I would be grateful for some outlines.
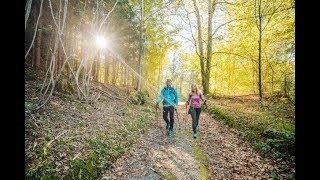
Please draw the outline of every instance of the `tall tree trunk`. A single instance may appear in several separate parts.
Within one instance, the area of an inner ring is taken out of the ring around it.
[[[274,93],[274,71],[272,65],[269,61],[268,59],[270,70],[271,68],[271,95],[275,94]]]
[[[109,62],[110,64],[109,59],[108,53],[105,53],[105,70],[104,79],[104,83],[107,84],[109,83],[108,78],[109,80]]]
[[[117,70],[117,64],[115,59],[111,59],[113,60],[113,71],[112,80],[112,84],[115,85],[116,84]]]
[[[123,71],[124,76],[123,83],[124,87],[127,87],[128,71],[126,66],[122,67],[124,68],[124,73]]]
[[[162,64],[160,60],[159,65],[158,77],[158,81],[157,85],[158,89],[160,89],[161,81],[161,76],[162,68]]]
[[[125,86],[125,67],[124,66],[120,64],[120,69],[121,81],[121,85],[124,86]]]
[[[95,77],[96,71],[96,67],[95,69],[96,66],[96,57],[94,57],[95,59],[93,60],[91,68],[92,68],[91,73],[91,75],[93,79],[94,82],[95,80],[96,75]]]
[[[256,74],[256,70],[257,70],[255,66],[256,65],[254,61],[252,64],[252,93],[255,94],[256,94],[257,87],[257,83],[255,75]]]
[[[196,0],[193,0],[193,4],[195,11],[197,24],[198,34],[198,42],[199,56],[201,71],[202,82],[203,92],[205,94],[209,94],[210,76],[211,71],[212,53],[212,25],[213,15],[215,3],[212,2],[212,0],[208,0],[208,40],[206,57],[205,58],[204,52],[202,34],[201,19],[199,11]]]
[[[26,31],[27,24],[27,20],[28,20],[31,9],[32,4],[32,0],[28,0],[26,4],[25,11],[25,29]]]
[[[83,69],[82,71],[82,67],[83,67],[81,63],[85,57],[84,50],[84,40],[83,35],[80,31],[80,54],[79,59],[77,63],[77,72],[79,69],[79,78],[83,77],[83,73],[81,73],[85,70]]]
[[[144,4],[144,0],[141,0],[140,5],[141,9],[141,13],[140,32],[140,40],[139,63],[139,74],[140,76],[138,78],[138,91],[141,91],[142,89],[142,75],[143,67],[144,51],[144,40],[145,42],[144,35]]]
[[[71,50],[69,43],[71,42],[72,44],[70,37],[70,32],[71,34],[70,30],[67,29],[67,26],[69,29],[69,27],[67,24],[65,27],[66,31],[64,45],[67,56],[68,55],[72,54],[70,52],[70,48]],[[69,60],[69,65],[67,63],[65,67],[66,77],[68,77],[69,79],[70,73],[69,69],[70,70],[68,66],[71,66],[69,67],[72,68],[72,65],[70,61]],[[63,54],[63,63],[65,63],[66,59],[66,57],[64,53]]]
[[[210,75],[211,71],[212,53],[212,35],[213,37],[212,30],[212,24],[214,9],[215,3],[212,3],[212,0],[208,0],[208,38],[207,51],[206,66],[205,79],[205,83],[203,88],[204,90],[204,94],[209,94],[209,89]]]
[[[284,95],[285,98],[289,98],[289,84],[287,78],[287,74],[285,74],[284,79],[283,87]]]
[[[99,50],[98,52],[96,70],[96,82],[99,82],[100,81],[99,77],[100,79],[100,74],[99,76],[100,72],[100,62],[101,58],[100,54],[101,56],[101,51]]]
[[[57,54],[56,57],[57,57],[56,60],[56,64],[57,64],[56,68],[56,72],[59,72],[61,66],[60,55],[60,44],[58,40]]]
[[[259,50],[258,59],[258,82],[259,96],[259,100],[261,106],[262,104],[262,73],[262,61],[261,63],[262,59],[261,57],[262,49],[261,51],[262,41],[261,43],[262,39],[262,22],[261,5],[261,0],[259,0],[258,10],[259,14],[259,27],[258,25],[259,32],[258,49]]]
[[[131,85],[133,88],[137,88],[136,85],[137,85],[135,77],[132,73],[131,75]]]
[[[41,44],[42,34],[41,30],[42,26],[42,19],[41,16],[39,20],[38,27],[36,37],[34,44],[34,52],[33,50],[34,56],[33,54],[34,61],[33,65],[35,65],[35,67],[38,71],[40,69],[41,63]],[[38,18],[38,15],[40,11],[39,8],[41,3],[37,2],[34,9],[34,20],[35,24]]]
[[[35,59],[35,64],[37,69],[39,70],[41,65],[41,44],[42,34],[41,30],[42,26],[42,22],[41,17],[39,20],[38,31],[35,43],[35,52],[34,50],[35,56],[34,55]]]
[[[202,37],[202,33],[201,20],[199,10],[197,5],[196,0],[193,0],[193,3],[196,15],[197,23],[198,34],[198,38],[199,56],[201,70],[201,74],[202,80],[203,92],[207,86],[206,87],[205,72],[205,67],[204,62],[205,60],[204,55],[203,42]]]
[[[98,68],[100,56],[98,55],[100,55],[100,51],[98,51],[93,62],[92,71],[93,81],[98,82]]]
[[[62,70],[63,66],[63,65],[65,61],[65,56],[62,46],[61,42],[59,48],[60,46],[59,50],[60,58],[60,68],[62,71],[66,71],[63,69]],[[64,43],[64,47],[67,47],[65,45]],[[64,39],[63,36],[62,39]],[[65,41],[66,42],[62,42],[63,43],[67,42]]]

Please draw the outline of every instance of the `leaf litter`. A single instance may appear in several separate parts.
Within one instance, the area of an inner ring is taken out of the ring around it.
[[[200,137],[196,140],[192,138],[191,129],[191,118],[183,113],[184,111],[179,108],[179,119],[175,119],[175,135],[171,138],[167,137],[161,114],[151,122],[147,129],[140,130],[135,142],[129,142],[128,149],[124,154],[114,159],[112,164],[99,175],[99,179],[268,179],[280,169],[274,161],[260,156],[250,145],[241,139],[238,132],[223,125],[205,113],[201,114],[199,125]],[[108,92],[107,97],[102,95],[96,102],[90,105],[73,99],[66,101],[57,94],[53,96],[51,102],[36,114],[26,111],[25,132],[26,166],[27,172],[35,171],[51,161],[54,165],[53,171],[61,177],[66,177],[70,172],[70,162],[79,159],[84,159],[89,156],[91,150],[87,142],[93,139],[98,139],[107,135],[110,140],[116,141],[120,144],[127,142],[128,136],[123,136],[124,131],[131,136],[128,124],[134,119],[141,118],[142,110],[136,107],[131,107],[127,100],[111,99],[113,91],[103,90]],[[26,99],[29,107],[37,101],[35,90],[31,82],[26,87]],[[285,174],[280,174],[279,179],[285,179],[289,177]],[[123,91],[118,90],[116,96]],[[197,154],[200,149],[200,159]],[[121,106],[122,113],[118,113]]]

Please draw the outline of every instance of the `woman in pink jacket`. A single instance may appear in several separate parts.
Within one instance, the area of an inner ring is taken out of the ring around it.
[[[197,129],[199,121],[200,114],[201,112],[201,108],[202,104],[206,101],[202,93],[198,91],[198,89],[196,85],[194,83],[191,87],[191,92],[186,103],[186,109],[188,110],[187,113],[191,115],[192,119],[192,123],[193,137],[196,138],[197,136]]]

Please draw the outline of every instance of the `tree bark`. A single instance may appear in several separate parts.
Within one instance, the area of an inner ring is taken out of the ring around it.
[[[113,71],[112,80],[112,84],[115,85],[116,84],[117,70],[117,64],[115,59],[113,59]]]
[[[100,81],[99,77],[100,79],[100,65],[101,55],[100,57],[101,53],[100,55],[101,51],[99,50],[98,52],[96,70],[96,82],[99,82]]]
[[[36,36],[34,47],[34,61],[35,67],[38,71],[40,69],[41,63],[41,46],[42,34],[41,30],[42,26],[42,20],[40,17],[38,27],[38,32]]]
[[[27,23],[31,9],[32,4],[32,0],[28,0],[26,4],[25,11],[25,29],[26,31]]]
[[[199,10],[197,5],[196,0],[193,0],[193,3],[195,11],[197,22],[198,36],[199,52],[199,56],[201,71],[202,83],[204,94],[206,90],[205,90],[207,86],[206,87],[206,82],[205,67],[204,62],[205,58],[204,57],[204,53],[202,37],[202,33],[201,20]]]
[[[109,60],[108,53],[104,53],[106,54],[105,57],[105,70],[104,79],[104,83],[107,84],[109,83],[108,78],[109,80]]]
[[[161,83],[161,76],[162,68],[162,64],[160,60],[159,65],[158,78],[157,88],[160,89]]]
[[[201,19],[199,11],[196,0],[193,0],[193,4],[195,11],[197,24],[198,34],[199,54],[198,54],[200,62],[201,73],[202,81],[203,93],[207,95],[208,94],[210,93],[209,84],[210,86],[211,61],[212,63],[212,24],[214,9],[215,3],[212,2],[212,0],[208,0],[208,40],[206,57],[205,58],[204,52],[202,34]]]
[[[60,43],[58,44],[57,55],[57,67],[56,72],[58,73],[60,70],[62,66],[61,59],[61,52]]]
[[[144,0],[141,0],[140,4],[141,10],[141,14],[140,31],[140,43],[139,60],[139,74],[138,81],[137,90],[140,91],[142,90],[142,75],[143,67],[144,51],[144,20]]]
[[[125,73],[124,78],[124,86],[127,87],[128,83],[128,77],[129,71],[128,73],[128,69],[125,65],[124,70],[124,75]]]
[[[207,52],[206,65],[205,79],[205,83],[203,88],[204,90],[204,94],[209,94],[209,89],[210,75],[211,71],[212,53],[212,35],[213,37],[212,30],[212,24],[214,8],[215,5],[212,2],[212,0],[208,0],[208,36]]]
[[[262,43],[262,22],[261,5],[261,0],[259,0],[258,10],[259,14],[259,27],[258,25],[259,32],[258,49],[259,53],[258,51],[258,84],[259,96],[259,100],[261,106],[262,104],[262,97],[263,99],[262,92],[262,62],[261,53],[262,53],[261,49]]]

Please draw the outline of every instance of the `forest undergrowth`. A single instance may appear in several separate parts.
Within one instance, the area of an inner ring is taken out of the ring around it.
[[[25,95],[25,149],[26,179],[41,179],[46,178],[53,179],[94,179],[98,177],[101,171],[110,168],[113,163],[142,135],[150,124],[153,117],[153,110],[146,105],[136,105],[139,96],[131,101],[111,98],[121,96],[126,97],[126,91],[116,87],[109,88],[101,84],[96,84],[95,87],[105,92],[94,102],[88,103],[79,101],[75,96],[64,93],[55,92],[48,104],[38,111],[33,111],[33,108],[36,104],[41,83],[34,79],[26,82]],[[113,91],[108,90],[113,89]]]
[[[234,97],[226,98],[228,97],[210,99],[208,102],[208,113],[217,120],[222,122],[226,125],[238,131],[241,138],[245,140],[251,144],[253,148],[263,156],[271,158],[279,164],[281,173],[290,174],[294,175],[295,173],[295,107],[293,103],[285,98],[279,97],[266,97],[262,107],[260,106],[258,97],[254,96],[238,97]]]

